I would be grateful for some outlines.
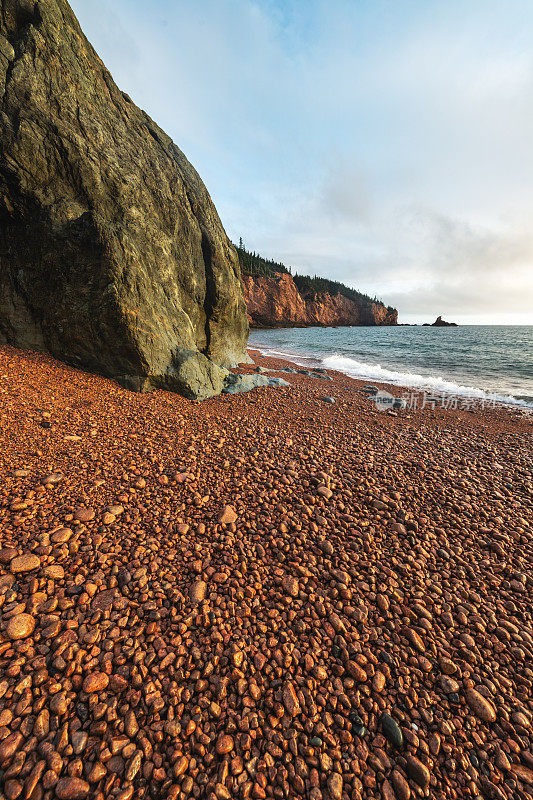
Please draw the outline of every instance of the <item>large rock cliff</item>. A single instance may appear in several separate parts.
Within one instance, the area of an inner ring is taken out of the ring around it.
[[[252,327],[295,327],[320,326],[397,325],[397,311],[382,304],[363,298],[359,301],[347,297],[338,292],[334,294],[324,292],[302,295],[290,274],[277,273],[275,277],[268,277],[245,275],[243,279],[249,321]]]
[[[248,328],[238,260],[201,178],[172,140],[115,85],[111,76],[83,34],[66,0],[0,0],[0,340],[18,347],[45,350],[60,359],[114,377],[132,388],[163,387],[194,397],[207,397],[222,390],[227,372],[221,368],[243,360]]]

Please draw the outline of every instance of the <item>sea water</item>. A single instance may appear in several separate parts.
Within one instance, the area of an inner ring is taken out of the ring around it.
[[[271,330],[251,330],[249,347],[259,349],[264,355],[288,359],[303,365],[313,364],[340,371],[351,377],[428,391],[533,407],[533,326],[463,326],[453,327],[396,326],[390,327],[287,328]]]

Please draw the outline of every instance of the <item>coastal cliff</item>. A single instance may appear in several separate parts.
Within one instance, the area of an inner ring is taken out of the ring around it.
[[[60,360],[116,379],[129,388],[162,387],[198,399],[220,393],[228,376],[226,367],[244,360],[248,329],[238,258],[200,176],[175,144],[116,84],[84,35],[66,0],[0,2],[0,295],[0,343],[48,352]]]
[[[338,290],[334,292],[305,290],[299,289],[292,275],[287,273],[275,273],[270,276],[254,275],[243,275],[244,293],[250,327],[300,327],[323,326],[380,326],[397,324],[397,310],[352,291],[353,297],[347,297]]]

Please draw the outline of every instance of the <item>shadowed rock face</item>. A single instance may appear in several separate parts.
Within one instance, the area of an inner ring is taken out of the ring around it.
[[[338,292],[334,295],[324,292],[304,297],[299,291],[291,275],[279,273],[275,278],[243,275],[246,302],[249,321],[252,327],[278,327],[392,325],[397,325],[397,311],[387,307],[379,302],[358,302],[342,295]]]
[[[0,340],[18,347],[48,351],[57,358],[115,378],[131,388],[163,387],[197,398],[219,393],[227,373],[222,368],[243,360],[248,328],[237,256],[226,235],[215,208],[200,177],[171,139],[113,83],[113,79],[83,34],[66,0],[0,0]]]

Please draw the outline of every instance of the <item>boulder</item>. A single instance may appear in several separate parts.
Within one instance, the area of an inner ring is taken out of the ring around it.
[[[290,383],[278,377],[267,376],[262,374],[242,375],[230,373],[226,377],[222,391],[226,394],[237,394],[249,391],[256,388],[270,388],[290,386]]]
[[[84,35],[66,0],[4,0],[0,5],[0,208],[0,343],[46,352],[67,363],[114,378],[130,389],[166,388],[195,399],[220,393],[227,375],[226,368],[246,359],[245,351],[248,329],[238,258],[200,176],[172,140],[120,90]]]

